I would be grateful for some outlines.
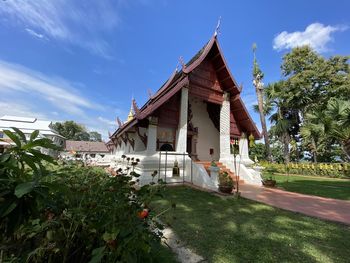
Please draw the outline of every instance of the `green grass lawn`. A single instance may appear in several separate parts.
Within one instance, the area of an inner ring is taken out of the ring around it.
[[[289,176],[285,175],[275,175],[271,177],[273,177],[277,182],[277,187],[283,188],[285,190],[305,194],[331,198],[346,200],[350,200],[350,180],[345,179],[341,179],[321,177],[300,176],[292,175]],[[262,177],[269,178],[271,175],[267,174]]]
[[[312,262],[349,262],[350,256],[350,227],[324,221],[279,209],[242,198],[238,200],[232,197],[220,197],[204,192],[184,187],[168,187],[165,191],[165,196],[152,204],[158,212],[170,207],[172,203],[176,203],[176,207],[163,215],[160,219],[172,228],[179,237],[183,241],[191,248],[210,262]]]

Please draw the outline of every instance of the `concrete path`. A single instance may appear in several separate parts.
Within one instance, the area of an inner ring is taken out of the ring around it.
[[[240,185],[241,196],[276,207],[304,214],[310,216],[332,221],[338,222],[350,225],[350,201],[339,200],[295,193],[272,188],[259,187],[247,184]]]

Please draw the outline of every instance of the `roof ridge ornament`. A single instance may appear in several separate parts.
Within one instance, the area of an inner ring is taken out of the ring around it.
[[[140,112],[140,111],[138,107],[135,99],[133,97],[132,102],[132,104],[135,115],[136,116],[138,116]]]
[[[117,117],[116,121],[119,127],[120,128],[123,124],[121,120],[120,121],[119,117]]]
[[[186,68],[186,65],[184,61],[183,56],[180,56],[179,59],[178,65],[177,64],[176,71],[178,70],[178,66],[180,64],[181,64],[182,70]]]
[[[216,36],[221,33],[220,29],[221,21],[221,15],[218,19],[217,25],[214,33],[214,36]]]
[[[147,91],[149,98],[150,99],[152,99],[152,91],[153,90],[149,89]]]

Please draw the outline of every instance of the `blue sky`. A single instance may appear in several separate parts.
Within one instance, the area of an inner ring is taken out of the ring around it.
[[[308,44],[325,56],[350,54],[350,18],[349,14],[350,2],[345,0],[333,1],[225,1],[115,0],[83,1],[75,0],[27,1],[7,0],[0,3],[0,115],[7,114],[25,116],[33,116],[54,121],[73,120],[83,124],[90,129],[100,131],[106,139],[108,130],[112,131],[116,128],[115,121],[117,116],[124,120],[130,108],[131,97],[134,96],[140,107],[148,98],[147,89],[155,92],[170,75],[177,65],[180,55],[187,61],[209,40],[215,29],[218,18],[222,16],[219,40],[229,66],[238,83],[242,83],[244,87],[242,97],[259,128],[259,118],[251,109],[256,100],[251,76],[252,60],[252,43],[258,43],[257,57],[260,65],[265,74],[265,84],[280,79],[281,57],[293,47],[304,44]]]

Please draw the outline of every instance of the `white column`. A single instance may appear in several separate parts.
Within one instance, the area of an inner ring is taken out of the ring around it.
[[[224,100],[221,107],[220,114],[220,159],[228,159],[230,156],[230,103],[229,94],[225,92],[224,96]]]
[[[188,112],[188,89],[187,87],[183,87],[181,91],[180,113],[179,123],[177,135],[176,150],[178,152],[186,152],[187,148],[187,132]]]
[[[156,117],[149,117],[149,121],[147,139],[147,152],[151,154],[156,152],[156,148],[157,132],[157,127],[158,121]]]
[[[250,165],[254,163],[249,157],[248,139],[246,134],[244,133],[242,133],[242,135],[239,140],[239,149],[240,159],[241,163],[246,165]]]

